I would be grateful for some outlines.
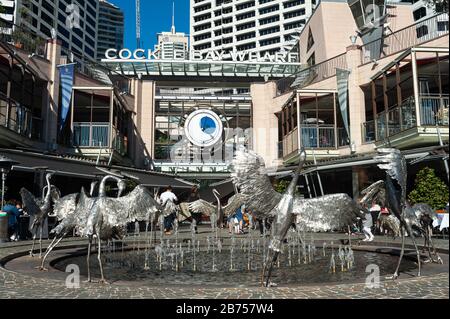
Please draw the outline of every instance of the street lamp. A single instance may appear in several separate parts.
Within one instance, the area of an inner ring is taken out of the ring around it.
[[[17,164],[17,162],[0,155],[0,167],[2,178],[2,185],[1,204],[0,208],[1,210],[4,206],[4,202],[5,188],[6,179],[7,175],[11,169],[11,167],[15,164]]]

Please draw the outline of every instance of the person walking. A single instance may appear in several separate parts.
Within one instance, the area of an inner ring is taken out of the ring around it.
[[[374,232],[377,231],[379,232],[379,224],[378,220],[381,210],[381,206],[377,203],[374,201],[371,206],[370,210],[369,210],[372,216],[373,225],[372,229]]]
[[[363,212],[365,216],[365,217],[362,223],[363,223],[363,230],[365,237],[366,238],[362,241],[368,242],[372,242],[374,239],[374,235],[372,234],[372,230],[371,230],[373,225],[373,221],[371,212],[367,210],[364,210]]]
[[[165,192],[163,192],[160,196],[160,203],[163,207],[164,225],[164,230],[166,235],[171,235],[171,231],[173,226],[173,223],[176,217],[176,203],[178,200],[177,196],[173,193],[173,190],[171,186],[168,186]]]

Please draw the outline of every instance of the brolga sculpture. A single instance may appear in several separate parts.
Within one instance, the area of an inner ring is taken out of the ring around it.
[[[224,216],[229,216],[236,212],[238,208],[244,204],[244,196],[238,193],[231,197],[228,201],[227,206],[222,206],[220,198],[220,193],[215,189],[211,190],[217,201],[217,205],[212,204],[206,201],[201,199],[196,201],[189,204],[190,211],[194,212],[198,212],[203,214],[207,216],[211,216],[215,215],[217,218],[217,226],[220,227],[222,226]]]
[[[51,232],[51,233],[56,235],[49,246],[48,246],[44,256],[38,269],[42,271],[47,271],[44,265],[47,258],[53,249],[71,232],[77,227],[77,215],[78,211],[77,208],[79,203],[80,193],[66,195],[56,201],[53,210],[53,214],[57,219],[59,223]],[[118,183],[118,196],[119,198],[127,186],[123,183]],[[90,197],[93,197],[95,189],[98,183],[97,181],[92,181],[90,188]],[[82,191],[84,194],[84,189]]]
[[[303,199],[295,195],[300,174],[306,160],[306,152],[302,148],[298,167],[294,173],[292,181],[284,194],[280,194],[273,189],[263,159],[255,153],[244,150],[238,150],[232,164],[232,178],[235,185],[243,196],[246,206],[252,210],[258,219],[273,218],[271,237],[271,241],[262,276],[262,285],[267,287],[271,285],[270,279],[273,267],[277,261],[289,228],[295,223],[300,230],[316,232],[323,231],[340,230],[354,222],[359,218],[364,218],[360,211],[360,206],[346,194],[336,194],[310,199]]]
[[[88,246],[87,263],[88,277],[87,281],[91,283],[90,262],[90,257],[93,238],[97,236],[98,246],[97,255],[99,263],[101,278],[100,283],[107,283],[104,276],[103,267],[101,257],[101,242],[116,239],[122,239],[124,235],[124,229],[128,223],[139,221],[146,221],[150,220],[152,215],[156,214],[161,208],[147,189],[142,186],[138,186],[131,192],[125,196],[117,198],[111,198],[106,196],[106,181],[111,179],[122,183],[124,182],[114,176],[108,175],[103,178],[100,185],[99,196],[95,198],[88,198],[84,192],[81,192],[78,207],[79,212],[77,220],[77,228],[82,236],[88,238]]]
[[[421,264],[420,253],[415,238],[418,233],[413,231],[421,228],[420,222],[415,213],[406,200],[407,170],[407,165],[406,160],[398,149],[388,148],[383,149],[378,149],[378,155],[374,158],[379,162],[378,167],[386,172],[386,176],[385,180],[376,182],[363,192],[367,195],[362,200],[367,201],[378,196],[378,200],[382,202],[383,196],[385,204],[400,222],[400,231],[402,239],[402,245],[398,265],[392,278],[397,280],[399,271],[405,250],[405,231],[412,240],[416,251],[418,267],[418,276],[421,276]]]
[[[406,190],[407,168],[406,161],[399,150],[395,149],[378,149],[380,155],[375,158],[382,163],[377,166],[387,171],[386,180],[380,180],[371,185],[366,189],[362,191],[363,197],[362,202],[367,204],[376,201],[391,209],[394,214],[384,218],[389,221],[389,226],[398,233],[402,238],[402,248],[401,255],[398,266],[392,278],[398,278],[398,273],[404,253],[404,249],[405,231],[412,239],[416,250],[420,276],[421,265],[419,249],[416,244],[415,237],[424,235],[425,246],[429,253],[430,261],[437,263],[442,263],[442,260],[435,248],[432,239],[432,227],[433,223],[437,218],[437,214],[429,205],[421,203],[411,206],[406,199]]]
[[[42,256],[42,242],[43,228],[46,220],[51,212],[53,207],[52,203],[59,199],[60,195],[58,189],[51,184],[51,180],[53,173],[46,173],[47,190],[45,196],[45,197],[40,200],[36,199],[31,192],[24,188],[21,189],[20,192],[22,199],[24,209],[29,215],[34,217],[33,223],[30,227],[30,230],[33,235],[33,239],[32,246],[30,252],[30,256],[34,257],[34,250],[36,238],[39,231],[39,244],[40,248],[39,257],[40,259]]]

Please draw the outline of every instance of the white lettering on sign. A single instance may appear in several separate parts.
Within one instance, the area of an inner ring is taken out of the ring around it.
[[[206,51],[201,51],[193,50],[188,53],[177,49],[174,55],[174,60],[178,60],[182,61],[186,60],[195,61],[227,61],[225,60],[236,62],[261,62],[284,63],[299,63],[299,53],[289,53],[285,54],[280,52],[273,55],[266,53],[261,57],[258,52],[242,51],[235,51],[227,53],[223,51],[210,50]],[[150,49],[137,49],[133,51],[125,48],[120,50],[114,49],[106,49],[104,61],[121,60],[163,60],[160,56],[160,50],[155,51]]]

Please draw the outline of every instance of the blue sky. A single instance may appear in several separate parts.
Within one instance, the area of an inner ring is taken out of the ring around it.
[[[172,4],[173,0],[141,0],[141,39],[144,48],[148,48],[153,49],[156,39],[156,34],[163,31],[170,31],[172,16]],[[107,0],[123,9],[125,16],[125,47],[131,49],[136,49],[136,43],[135,10],[135,0]],[[175,0],[175,24],[178,32],[182,32],[189,33],[189,0]]]

